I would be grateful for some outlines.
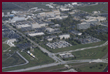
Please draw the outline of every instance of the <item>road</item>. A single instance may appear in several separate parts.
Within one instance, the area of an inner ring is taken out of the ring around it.
[[[53,54],[59,54],[69,52],[73,52],[85,50],[94,48],[101,47],[107,45],[108,45],[108,41],[107,40],[104,44],[96,46],[83,48],[78,49],[74,50],[67,51],[55,53]]]
[[[44,68],[49,67],[56,66],[62,64],[67,64],[74,63],[78,63],[91,62],[100,62],[107,63],[108,60],[104,59],[86,59],[82,60],[77,60],[67,61],[64,63],[54,63],[43,65],[31,67],[25,69],[21,69],[17,70],[7,71],[8,72],[20,72],[32,70]]]

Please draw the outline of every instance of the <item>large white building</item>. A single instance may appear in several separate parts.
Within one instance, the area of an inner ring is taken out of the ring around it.
[[[7,12],[7,15],[10,15],[10,12]]]
[[[29,33],[28,35],[32,37],[36,36],[40,36],[45,34],[42,32],[38,32],[36,33]]]
[[[10,39],[5,42],[11,47],[15,47],[16,46],[12,43],[18,40],[15,39]]]
[[[4,17],[4,12],[2,12],[2,17]]]
[[[61,11],[69,11],[71,9],[67,8],[60,8]]]
[[[81,22],[83,23],[77,24],[77,29],[86,29],[90,28],[90,23],[85,22]]]
[[[18,12],[19,11],[14,11],[14,10],[10,13],[17,14]]]
[[[76,35],[82,35],[82,33],[75,30],[70,32],[73,34]]]
[[[11,23],[16,23],[14,22],[26,20],[26,18],[24,17],[16,17],[18,16],[14,17],[13,18],[11,21]]]
[[[53,28],[49,28],[49,27],[45,29],[49,32],[53,32],[55,30]]]
[[[73,2],[72,5],[77,5],[78,3],[77,2]]]
[[[70,34],[62,34],[64,35],[59,35],[60,39],[64,39],[62,38],[66,39],[70,38]]]
[[[86,18],[88,19],[84,21],[88,22],[95,21],[100,22],[101,21],[105,21],[107,19],[104,17],[99,16],[97,17],[87,16]]]
[[[43,17],[48,16],[53,16],[57,15],[55,16],[60,15],[60,11],[58,10],[54,10],[50,12],[44,12],[37,14]]]
[[[34,28],[39,28],[44,27],[49,24],[45,23],[32,23],[31,26],[34,30]]]
[[[20,25],[16,25],[16,28],[21,29],[19,28],[31,27],[31,25],[27,24],[24,24]]]

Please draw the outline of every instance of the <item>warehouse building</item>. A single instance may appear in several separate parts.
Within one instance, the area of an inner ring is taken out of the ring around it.
[[[68,58],[73,57],[75,56],[70,53],[62,53],[64,54],[59,54],[61,58]]]
[[[20,25],[16,25],[16,28],[21,29],[22,28],[31,27],[31,25],[27,24],[24,24]]]
[[[32,37],[36,36],[40,36],[45,34],[42,32],[38,32],[36,33],[28,33],[28,35]]]
[[[61,34],[63,35],[59,35],[60,39],[64,39],[62,38],[66,39],[70,38],[70,34]]]
[[[41,23],[40,22],[36,23],[32,23],[31,25],[32,29],[37,28],[45,27],[45,26],[49,24],[45,23],[41,22],[43,23]]]
[[[60,8],[61,11],[69,11],[71,9],[65,8]]]
[[[72,30],[71,33],[77,35],[82,35],[82,33],[75,30]]]
[[[26,18],[24,17],[16,17],[18,16],[14,17],[13,18],[11,21],[11,23],[16,23],[14,22],[26,20]]]
[[[2,12],[2,17],[4,17],[4,12]]]
[[[7,39],[7,43],[10,47],[14,47],[16,46],[12,43],[18,40],[14,39],[9,39],[8,41]]]
[[[55,30],[53,28],[49,28],[49,27],[45,29],[49,32],[53,32]]]
[[[51,12],[42,12],[37,14],[40,15],[42,17],[50,16],[54,17],[55,16],[60,15],[60,11],[58,10],[54,10]]]
[[[52,36],[48,36],[44,39],[48,39],[46,40],[51,41],[55,38],[57,38],[57,36],[53,35]]]
[[[77,24],[77,29],[86,29],[90,28],[90,23],[84,22],[80,23],[82,24]]]

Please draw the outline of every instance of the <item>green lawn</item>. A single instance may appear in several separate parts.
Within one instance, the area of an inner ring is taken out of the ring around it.
[[[103,71],[106,67],[108,64],[104,63],[97,63],[97,64],[90,66],[90,65],[83,67],[76,68],[77,71],[80,72],[103,72]]]
[[[33,58],[25,52],[19,52],[23,55],[22,56],[26,58],[29,62],[27,65],[15,67],[7,69],[3,69],[3,71],[15,70],[18,69],[30,67],[39,65],[48,64],[53,62],[55,61],[43,53],[42,52],[42,51],[37,48],[36,49],[35,47],[34,52],[31,52],[39,59],[34,58],[36,59]]]
[[[68,47],[55,49],[52,49],[45,45],[40,45],[45,48],[51,52],[55,53],[60,52],[66,51],[73,50],[80,48],[83,48],[93,46],[100,45],[104,43],[106,41],[102,41],[100,42],[87,44],[81,44],[75,45]]]
[[[6,41],[8,38],[2,38],[2,42]]]
[[[5,50],[9,48],[10,46],[6,44],[4,44],[2,42],[2,50]]]
[[[76,59],[96,59],[101,58],[105,55],[107,54],[108,50],[108,45],[105,46],[92,49],[85,50],[81,51],[73,52],[72,54],[76,56]]]
[[[105,10],[100,12],[108,12],[108,4],[99,4],[97,5],[91,6],[79,7],[78,8],[78,9],[91,13],[94,11],[100,11],[101,9],[101,8],[105,7],[104,8],[103,10]]]
[[[19,55],[15,53],[14,55],[10,57],[11,56],[8,56],[5,54],[2,55],[2,59],[3,57],[2,62],[2,67],[5,67],[17,65],[25,63],[25,62]],[[6,59],[6,57],[7,57],[7,58]]]

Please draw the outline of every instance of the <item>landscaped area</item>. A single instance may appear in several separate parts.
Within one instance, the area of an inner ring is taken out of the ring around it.
[[[6,67],[10,66],[19,65],[25,63],[25,61],[16,53],[11,54],[7,54],[3,53],[2,56],[3,60],[2,58],[2,67]]]
[[[96,59],[101,58],[105,55],[107,54],[108,50],[108,45],[105,46],[96,48],[80,51],[74,52],[71,54],[75,55],[76,59]]]
[[[5,50],[7,50],[10,46],[6,44],[2,44],[2,51]]]
[[[32,50],[31,53],[33,53],[33,56],[34,54],[36,58],[31,57],[28,53],[27,55],[27,52],[20,52],[21,55],[26,58],[29,62],[27,65],[19,66],[5,69],[3,69],[3,71],[12,70],[24,68],[35,66],[40,65],[52,63],[55,61],[49,57],[40,50],[37,48],[35,48],[33,52]]]
[[[92,12],[98,10],[96,11],[107,12],[108,10],[108,4],[97,4],[99,5],[88,6],[77,8],[79,9],[87,12],[92,13]]]
[[[98,63],[94,65],[88,65],[84,67],[74,68],[79,72],[103,72],[104,68],[105,69],[107,65],[106,63]]]
[[[100,42],[87,44],[82,45],[84,44],[73,45],[73,46],[63,48],[53,49],[50,48],[45,45],[40,45],[50,51],[55,53],[64,51],[75,50],[75,49],[87,47],[100,45],[104,43],[106,41],[102,41]]]

